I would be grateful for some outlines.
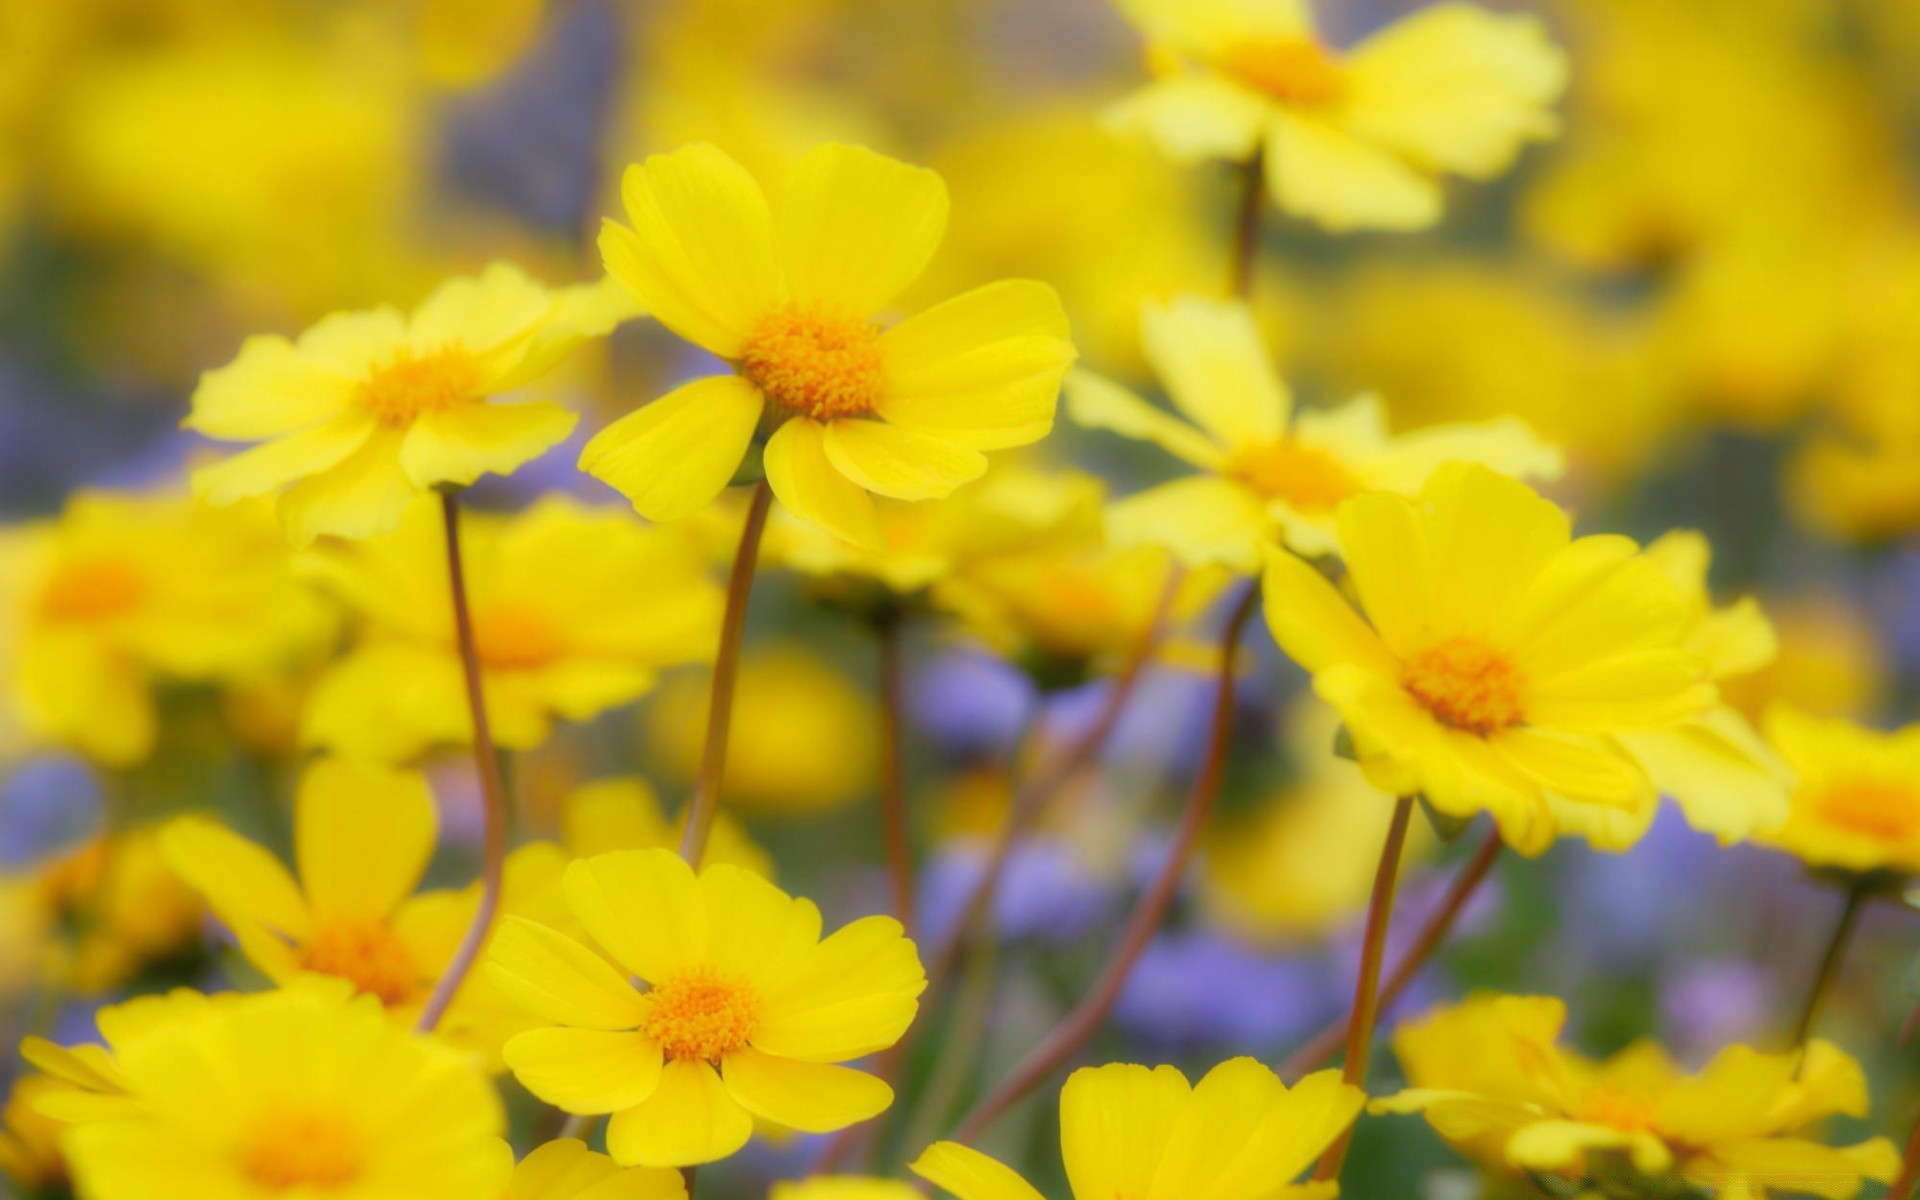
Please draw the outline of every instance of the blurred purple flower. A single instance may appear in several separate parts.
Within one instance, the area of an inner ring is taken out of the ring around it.
[[[1109,913],[1117,897],[1118,880],[1098,873],[1064,840],[1044,837],[1017,847],[1010,854],[992,906],[992,922],[999,936],[1010,939],[1032,938],[1059,943],[1079,938]],[[938,941],[951,929],[984,868],[989,848],[983,841],[969,840],[950,843],[933,859],[921,876],[919,908],[922,941]]]
[[[1211,931],[1189,930],[1161,935],[1150,944],[1135,967],[1114,1011],[1114,1022],[1162,1050],[1196,1049],[1269,1054],[1312,1032],[1340,1009],[1339,991],[1325,961],[1317,956],[1261,953]]]
[[[0,866],[15,868],[25,866],[85,837],[99,821],[102,795],[98,780],[82,760],[62,753],[35,757],[13,767],[0,783]]]
[[[1753,963],[1731,960],[1708,960],[1680,964],[1665,983],[1660,996],[1660,1007],[1668,1043],[1682,1061],[1699,1063],[1720,1047],[1735,1042],[1748,1041],[1772,1024],[1777,1007],[1774,981],[1766,970]]]

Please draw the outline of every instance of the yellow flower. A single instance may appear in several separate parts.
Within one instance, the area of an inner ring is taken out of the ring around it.
[[[632,228],[607,222],[600,243],[609,270],[662,325],[733,364],[735,373],[696,380],[612,424],[587,444],[580,466],[627,495],[641,514],[662,521],[686,518],[707,504],[732,480],[759,426],[776,425],[763,450],[766,479],[789,510],[863,546],[885,546],[869,492],[904,500],[939,498],[986,471],[984,451],[1029,444],[1050,431],[1060,379],[1074,358],[1067,322],[1051,287],[1022,279],[985,285],[885,329],[874,318],[922,271],[946,229],[947,195],[939,176],[856,147],[826,144],[796,165],[774,213],[756,180],[715,146],[697,144],[629,168],[622,191]]]
[[[68,746],[107,766],[126,767],[144,760],[154,747],[158,722],[153,693],[161,685],[235,681],[292,662],[325,645],[334,627],[331,613],[293,574],[285,547],[266,512],[252,505],[225,512],[167,493],[129,494],[85,492],[72,499],[58,519],[0,532],[0,666],[5,672],[6,695],[0,709],[0,741],[13,724],[12,740]]]
[[[1367,779],[1391,795],[1422,794],[1437,809],[1462,818],[1488,810],[1509,845],[1527,855],[1542,853],[1560,832],[1581,834],[1603,849],[1622,849],[1639,839],[1657,808],[1657,787],[1614,738],[1619,732],[1676,726],[1703,713],[1715,702],[1704,656],[1687,646],[1688,612],[1679,588],[1626,537],[1572,537],[1567,514],[1523,485],[1483,467],[1449,464],[1434,475],[1417,500],[1381,492],[1345,501],[1337,515],[1340,548],[1365,621],[1318,571],[1291,554],[1271,552],[1264,583],[1267,618],[1282,649],[1313,674],[1314,690],[1341,714]]]
[[[607,1156],[592,1151],[578,1139],[562,1139],[543,1144],[528,1154],[516,1167],[501,1200],[684,1200],[687,1193],[682,1173],[664,1168],[638,1167],[623,1168]]]
[[[925,979],[916,951],[892,917],[865,917],[821,940],[819,910],[736,866],[709,866],[698,875],[675,855],[658,849],[612,853],[572,863],[563,882],[572,912],[602,953],[548,927],[522,919],[506,920],[495,937],[486,972],[497,985],[547,1024],[509,1040],[504,1056],[522,1084],[540,1098],[572,1113],[611,1113],[606,1145],[617,1162],[655,1166],[691,1165],[726,1157],[747,1142],[756,1118],[804,1132],[827,1132],[870,1118],[887,1108],[893,1094],[884,1081],[838,1064],[891,1046],[912,1022]]]
[[[815,650],[798,643],[778,643],[753,649],[740,663],[734,701],[734,726],[743,732],[728,743],[727,805],[758,814],[800,816],[838,809],[871,792],[877,774],[878,713],[871,696]],[[704,743],[709,679],[687,674],[670,681],[646,707],[644,716],[646,741],[666,777],[690,782],[697,773]]]
[[[554,496],[511,518],[476,516],[462,522],[467,584],[494,739],[501,746],[524,750],[545,741],[554,718],[583,721],[645,694],[663,667],[710,660],[716,646],[722,597],[702,553],[674,532],[647,528],[618,513]],[[360,642],[315,685],[302,736],[310,744],[386,761],[408,760],[439,744],[467,744],[473,735],[448,595],[442,523],[436,505],[422,502],[389,537],[320,547],[310,559],[318,576],[361,618]]]
[[[1857,1063],[1831,1043],[1815,1040],[1801,1053],[1762,1054],[1742,1045],[1725,1048],[1699,1073],[1687,1076],[1653,1042],[1640,1042],[1603,1063],[1592,1062],[1556,1045],[1567,1013],[1555,998],[1481,995],[1403,1026],[1394,1034],[1394,1047],[1412,1087],[1373,1105],[1375,1112],[1423,1112],[1435,1129],[1474,1158],[1497,1166],[1580,1178],[1600,1167],[1603,1157],[1646,1177],[1680,1179],[1716,1194],[1754,1196],[1776,1189],[1798,1193],[1817,1180],[1819,1194],[1844,1200],[1857,1192],[1863,1178],[1888,1181],[1899,1171],[1900,1155],[1883,1137],[1840,1149],[1806,1138],[1801,1131],[1832,1114],[1867,1115],[1867,1082]]]
[[[1862,717],[1879,710],[1889,691],[1889,655],[1870,617],[1856,601],[1830,594],[1768,598],[1767,611],[1778,631],[1776,658],[1755,672],[1722,681],[1722,693],[1740,712],[1757,721],[1778,702],[1821,716]]]
[[[684,810],[669,821],[653,786],[637,776],[596,780],[577,787],[566,797],[562,812],[565,851],[573,858],[587,858],[619,850],[678,847],[687,818]],[[774,862],[731,813],[717,812],[703,859],[706,863],[734,865],[770,879],[774,876]]]
[[[86,1057],[118,1092],[102,1092],[63,1139],[81,1194],[99,1200],[150,1200],[157,1195],[199,1196],[214,1200],[263,1200],[324,1194],[337,1200],[376,1200],[399,1195],[421,1200],[464,1200],[501,1194],[510,1166],[500,1100],[490,1085],[460,1054],[388,1023],[376,1000],[346,997],[340,989],[304,987],[255,995],[162,1005],[104,1050]]]
[[[606,333],[632,310],[611,288],[597,284],[551,291],[511,265],[497,262],[478,277],[452,278],[407,317],[390,307],[330,315],[293,341],[276,335],[250,337],[232,363],[203,375],[185,426],[216,439],[263,444],[195,473],[195,491],[219,504],[280,491],[279,511],[290,538],[302,545],[324,533],[357,539],[391,529],[422,491],[444,484],[468,485],[485,472],[508,473],[567,437],[578,417],[551,400],[495,405],[489,398],[534,382],[584,339]]]
[[[37,1111],[36,1104],[41,1097],[64,1086],[60,1081],[43,1075],[29,1075],[18,1078],[0,1111],[0,1175],[11,1181],[22,1195],[50,1194],[68,1182],[68,1167],[58,1144],[61,1124]]]
[[[1841,428],[1823,431],[1807,439],[1796,452],[1788,468],[1787,488],[1794,512],[1808,525],[1835,538],[1867,542],[1889,541],[1920,528],[1920,429],[1910,419],[1910,398],[1903,395],[1895,402],[1903,415],[1894,417],[1892,403],[1886,416],[1868,412],[1851,417]]]
[[[922,1195],[911,1183],[896,1179],[855,1176],[816,1176],[796,1181],[781,1180],[773,1183],[768,1193],[768,1200],[914,1200]]]
[[[144,825],[92,839],[34,873],[32,889],[48,921],[73,929],[72,941],[56,971],[65,983],[81,993],[97,993],[117,986],[149,966],[177,955],[194,944],[206,906],[164,859],[158,826]]]
[[[1165,544],[1190,563],[1222,563],[1246,575],[1258,571],[1262,546],[1277,536],[1302,555],[1317,556],[1334,551],[1334,511],[1342,500],[1365,491],[1416,492],[1442,463],[1452,460],[1481,462],[1512,475],[1555,478],[1562,468],[1561,456],[1516,420],[1435,427],[1391,438],[1378,398],[1362,395],[1339,409],[1296,412],[1290,390],[1271,365],[1248,305],[1187,297],[1142,311],[1143,344],[1175,407],[1193,424],[1169,416],[1115,383],[1081,370],[1068,381],[1069,412],[1078,423],[1154,442],[1201,472],[1115,503],[1109,512],[1109,527],[1122,544]]]
[[[1165,76],[1118,103],[1108,114],[1115,128],[1141,133],[1179,162],[1225,159],[1243,163],[1261,155],[1268,188],[1282,210],[1339,232],[1357,228],[1418,229],[1435,223],[1442,213],[1441,177],[1450,174],[1486,181],[1508,169],[1524,142],[1550,137],[1559,127],[1551,108],[1566,83],[1566,63],[1535,18],[1498,15],[1467,4],[1439,3],[1389,25],[1350,50],[1336,51],[1320,40],[1307,0],[1254,4],[1238,0],[1116,0],[1159,56],[1172,62]]]
[[[1767,715],[1767,737],[1797,777],[1786,822],[1757,839],[1799,857],[1810,864],[1864,873],[1882,870],[1920,874],[1920,725],[1910,725],[1889,734],[1844,720],[1813,717],[1786,706],[1778,706]]]
[[[1289,1090],[1270,1069],[1248,1057],[1218,1064],[1193,1086],[1176,1068],[1117,1064],[1077,1070],[1067,1080],[1060,1097],[1061,1151],[1074,1200],[1172,1200],[1201,1194],[1213,1200],[1302,1200],[1333,1195],[1334,1187],[1290,1184],[1355,1119],[1365,1099],[1360,1090],[1340,1082],[1339,1071],[1316,1072]],[[927,1149],[910,1169],[963,1200],[1040,1200],[1040,1192],[1009,1168],[970,1147],[940,1141]]]

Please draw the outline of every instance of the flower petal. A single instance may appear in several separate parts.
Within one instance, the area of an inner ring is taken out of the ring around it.
[[[1398,665],[1380,639],[1324,575],[1294,554],[1278,550],[1268,550],[1262,596],[1266,620],[1281,649],[1311,674],[1349,663],[1381,678],[1392,679],[1399,675]]]
[[[893,1091],[884,1081],[858,1070],[773,1056],[749,1047],[728,1055],[721,1068],[722,1080],[731,1096],[755,1116],[807,1133],[828,1133],[879,1115],[892,1103]]]
[[[578,466],[623,494],[644,517],[661,522],[684,519],[705,507],[727,486],[744,457],[765,405],[758,389],[735,375],[717,375],[690,382],[625,416],[599,432],[583,447]]]
[[[338,417],[354,402],[355,377],[304,354],[284,337],[265,335],[247,338],[233,362],[203,374],[191,400],[191,410],[183,426],[222,440],[250,441],[281,436]]]
[[[1278,205],[1289,214],[1313,220],[1335,233],[1361,229],[1415,230],[1434,225],[1443,213],[1439,184],[1391,153],[1321,120],[1284,112],[1278,115],[1269,136],[1265,163],[1269,185]]]
[[[293,939],[305,939],[313,928],[306,902],[291,874],[271,853],[207,818],[186,815],[169,822],[159,834],[159,847],[169,867],[188,885],[205,896],[214,913],[229,925],[261,924]]]
[[[1179,1111],[1190,1101],[1191,1091],[1186,1078],[1172,1066],[1149,1067],[1133,1064],[1113,1064],[1077,1070],[1069,1077],[1060,1094],[1061,1154],[1075,1196],[1146,1196]]]
[[[704,961],[708,941],[706,907],[693,871],[676,853],[662,849],[618,851],[574,862],[565,871],[563,886],[569,906],[593,940],[625,968],[649,983],[658,982],[678,969]]]
[[[479,276],[459,276],[442,283],[414,312],[409,322],[408,341],[418,346],[437,346],[456,342],[474,355],[484,356],[504,345],[526,339],[548,319],[554,308],[554,294],[512,263],[497,261],[489,264]]]
[[[1163,545],[1190,567],[1220,563],[1241,574],[1252,574],[1260,568],[1263,537],[1272,526],[1264,505],[1249,489],[1233,481],[1209,475],[1174,480],[1109,504],[1106,516],[1108,532],[1116,546]]]
[[[1136,440],[1151,441],[1188,464],[1206,470],[1217,470],[1225,460],[1220,448],[1198,430],[1148,403],[1130,390],[1085,368],[1072,370],[1064,380],[1068,414],[1078,424],[1087,428],[1105,429]]]
[[[356,408],[313,426],[271,440],[195,471],[191,479],[194,493],[215,505],[228,505],[244,498],[266,494],[302,478],[332,469],[361,447],[376,432],[377,422],[368,414]]]
[[[952,1142],[942,1141],[929,1146],[909,1167],[912,1172],[962,1200],[1045,1200],[1041,1193],[1009,1167],[969,1147]]]
[[[754,1129],[751,1116],[728,1093],[715,1069],[703,1061],[678,1059],[667,1062],[655,1092],[640,1105],[613,1114],[606,1133],[608,1153],[618,1162],[657,1167],[694,1166],[729,1156],[745,1144]]]
[[[818,525],[854,544],[877,552],[884,551],[887,543],[870,495],[835,467],[825,453],[825,426],[797,416],[784,422],[767,442],[763,458],[767,481],[780,501],[797,516]]]
[[[934,436],[872,420],[838,420],[827,425],[822,446],[830,463],[843,475],[868,491],[895,499],[914,501],[943,498],[960,485],[981,477],[987,466],[986,458],[977,451]]]
[[[359,449],[328,470],[301,480],[283,495],[278,509],[291,541],[304,547],[320,535],[329,534],[351,539],[363,538],[388,531],[397,525],[405,510],[421,493],[400,467],[399,456],[404,437],[399,431],[381,428],[365,441]]]
[[[418,884],[435,849],[438,820],[433,796],[422,774],[348,759],[323,758],[310,765],[301,780],[296,801],[295,849],[299,875],[316,919],[366,922],[383,921]]]
[[[813,149],[799,160],[780,199],[777,235],[791,297],[799,303],[825,301],[853,316],[867,316],[878,312],[922,272],[946,231],[949,204],[946,187],[939,175],[856,146],[828,144]]]
[[[663,1071],[662,1049],[640,1033],[553,1027],[524,1031],[506,1041],[501,1056],[521,1084],[539,1098],[570,1113],[592,1114],[618,1112],[643,1103],[660,1087]]]
[[[1275,370],[1249,307],[1244,302],[1182,297],[1165,304],[1146,304],[1142,314],[1142,347],[1177,409],[1228,449],[1271,444],[1285,431],[1293,406],[1290,390]]]
[[[400,452],[400,465],[414,483],[422,489],[444,483],[468,485],[484,473],[508,474],[565,439],[577,423],[579,415],[552,401],[501,404],[477,401],[423,414],[411,424]]]
[[[762,984],[764,1008],[761,1024],[751,1040],[755,1047],[772,1054],[818,1062],[844,1062],[892,1045],[906,1031],[918,1009],[917,999],[927,982],[915,947],[894,918],[873,915],[843,927],[798,958],[783,972],[769,975]]]
[[[1274,109],[1262,97],[1223,78],[1197,74],[1181,74],[1149,83],[1107,108],[1103,122],[1117,133],[1142,137],[1175,162],[1192,163],[1215,159],[1243,162],[1251,159]]]
[[[561,932],[522,917],[504,917],[488,948],[487,975],[514,1003],[547,1021],[575,1028],[610,1031],[631,1030],[640,1026],[648,1010],[639,993],[623,976],[595,952]]]

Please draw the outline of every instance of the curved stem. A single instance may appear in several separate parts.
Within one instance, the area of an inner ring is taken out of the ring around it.
[[[681,856],[697,870],[703,857],[711,828],[718,811],[726,764],[734,691],[748,605],[760,547],[772,499],[771,487],[763,480],[755,486],[729,575],[720,640],[716,656],[709,700],[707,730],[701,765],[680,848]]]
[[[1791,1044],[1792,1050],[1803,1051],[1813,1031],[1825,1002],[1837,979],[1863,910],[1871,894],[1871,889],[1856,882],[1849,890],[1793,1029]]]
[[[468,598],[460,542],[458,494],[453,489],[441,492],[445,541],[455,632],[473,730],[472,746],[485,809],[480,903],[456,953],[430,995],[416,1026],[420,1032],[430,1032],[438,1026],[487,943],[500,907],[508,836],[508,803],[498,755],[495,750],[485,704],[481,668]]]
[[[1379,982],[1400,865],[1416,799],[1411,795],[1398,798],[1382,851],[1369,906],[1361,965],[1347,1031],[1343,1080],[1354,1087],[1363,1087],[1370,1056],[1373,1033],[1379,1007]],[[1316,1181],[1338,1180],[1350,1144],[1352,1132],[1351,1125],[1321,1159],[1314,1176]]]
[[[1248,581],[1229,619],[1221,640],[1218,678],[1206,759],[1193,787],[1167,858],[1135,907],[1106,966],[1088,993],[989,1095],[982,1099],[959,1125],[953,1140],[971,1143],[1012,1106],[1070,1059],[1102,1024],[1118,998],[1137,961],[1159,927],[1179,887],[1223,781],[1233,730],[1233,691],[1240,638],[1259,598],[1258,581]]]
[[[1904,1151],[1902,1172],[1887,1194],[1886,1200],[1914,1200],[1916,1193],[1920,1193],[1920,1121],[1917,1121]]]
[[[1231,286],[1233,295],[1244,300],[1251,295],[1260,239],[1261,216],[1264,198],[1265,152],[1259,149],[1244,166],[1245,174],[1233,245]]]
[[[880,804],[893,911],[911,937],[915,929],[912,851],[903,766],[903,685],[901,619],[891,616],[882,617],[875,626],[879,655],[879,682],[881,733],[880,760]]]
[[[1379,990],[1378,1010],[1389,1010],[1448,936],[1465,907],[1487,877],[1505,846],[1497,830],[1491,832],[1472,858],[1455,877],[1441,905],[1430,916],[1405,954],[1397,961]],[[1337,1018],[1280,1064],[1278,1072],[1283,1079],[1295,1079],[1320,1067],[1338,1053],[1347,1038],[1351,1018],[1349,1014]]]

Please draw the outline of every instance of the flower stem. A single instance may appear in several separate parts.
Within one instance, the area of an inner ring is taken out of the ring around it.
[[[1920,1121],[1917,1121],[1904,1150],[1902,1172],[1887,1193],[1886,1200],[1912,1200],[1920,1190]]]
[[[880,759],[880,803],[890,887],[894,912],[911,938],[915,929],[912,851],[903,766],[903,686],[901,618],[889,614],[876,621],[875,632],[878,643],[881,734]]]
[[[1849,887],[1845,900],[1793,1029],[1790,1048],[1801,1053],[1801,1060],[1804,1065],[1804,1052],[1826,1000],[1836,981],[1857,927],[1862,912],[1871,895],[1871,889],[1860,882]]]
[[[1098,1029],[1118,999],[1133,968],[1160,925],[1185,874],[1222,784],[1233,732],[1233,694],[1240,638],[1259,600],[1258,580],[1246,582],[1221,638],[1218,680],[1206,758],[1188,799],[1178,830],[1163,864],[1136,905],[1108,962],[1089,992],[1015,1068],[1012,1073],[975,1106],[958,1127],[953,1140],[971,1144],[1004,1113],[1073,1056]]]
[[[1348,1022],[1343,1080],[1356,1088],[1364,1085],[1380,998],[1379,981],[1401,861],[1416,799],[1410,795],[1398,798],[1385,840],[1368,910],[1361,962],[1353,1005]],[[1316,1181],[1338,1180],[1351,1142],[1351,1126],[1321,1158],[1314,1177]]]
[[[1231,284],[1233,295],[1244,300],[1251,295],[1260,240],[1261,216],[1264,200],[1265,150],[1257,150],[1244,167],[1243,189],[1237,218],[1233,250]]]
[[[701,862],[718,808],[726,765],[734,691],[747,610],[760,547],[772,499],[771,487],[763,480],[755,486],[729,576],[721,633],[713,672],[706,736],[701,765],[680,848],[681,856],[697,870]]]
[[[1491,832],[1472,858],[1455,877],[1440,907],[1431,914],[1407,952],[1397,961],[1380,988],[1378,1006],[1381,1011],[1390,1008],[1446,939],[1466,906],[1490,872],[1505,846],[1497,830]],[[1336,1055],[1348,1036],[1350,1013],[1331,1022],[1281,1064],[1277,1070],[1283,1079],[1296,1079],[1314,1070]]]
[[[486,711],[482,675],[461,554],[458,492],[449,488],[441,492],[446,554],[455,631],[473,730],[472,747],[484,804],[481,901],[455,954],[424,1006],[416,1029],[429,1033],[438,1026],[486,945],[500,908],[507,845],[508,799]]]

